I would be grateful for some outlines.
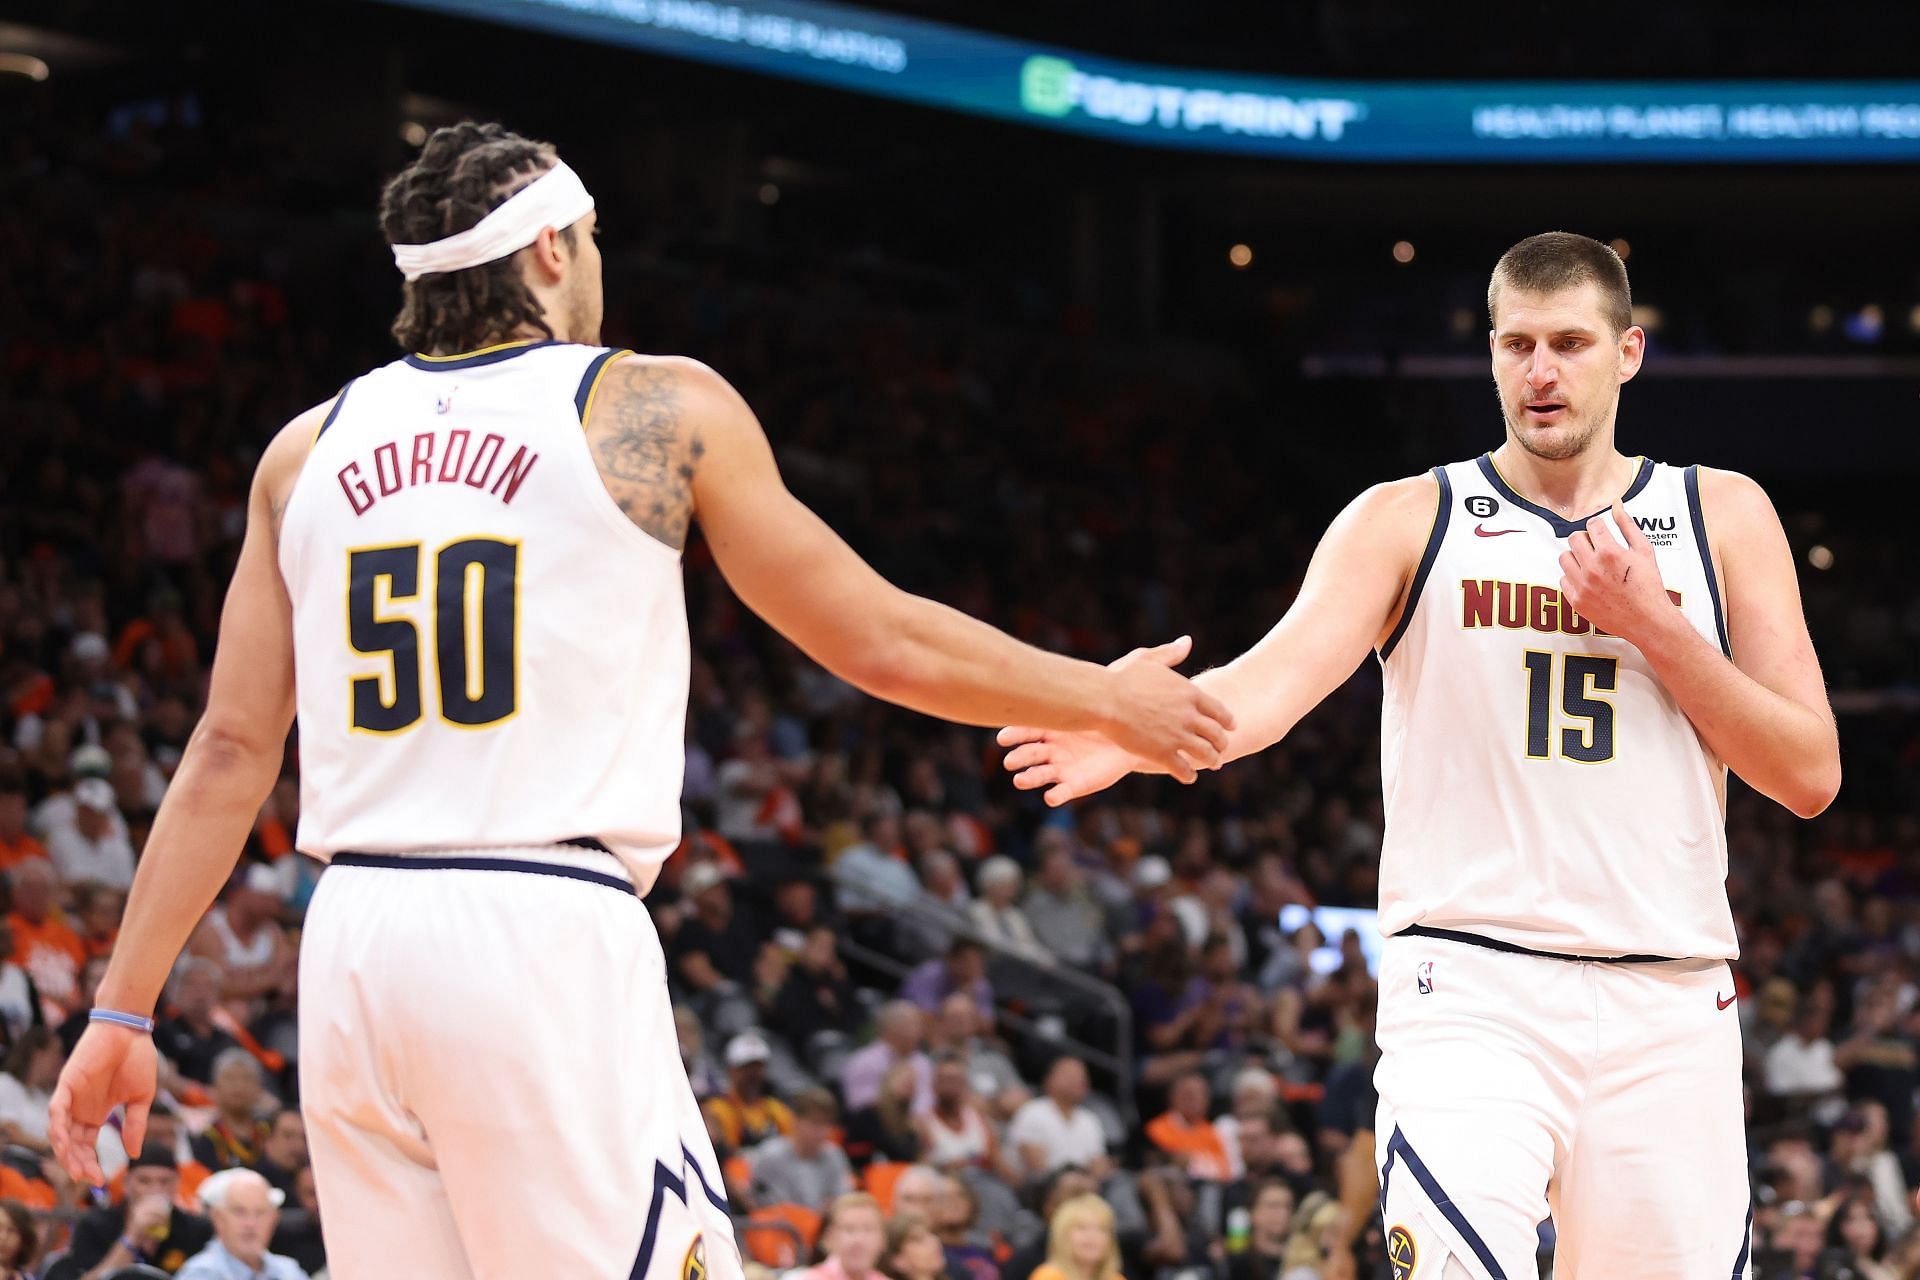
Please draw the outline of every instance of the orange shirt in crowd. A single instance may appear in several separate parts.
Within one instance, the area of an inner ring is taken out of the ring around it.
[[[1170,1110],[1147,1124],[1146,1134],[1156,1147],[1167,1154],[1182,1158],[1189,1173],[1196,1178],[1213,1181],[1229,1181],[1234,1175],[1225,1144],[1212,1122],[1207,1119],[1193,1125]]]
[[[10,1166],[0,1165],[0,1199],[10,1199],[34,1209],[51,1211],[57,1207],[58,1197],[52,1185],[42,1179],[29,1179]]]
[[[30,858],[47,856],[44,846],[31,835],[23,832],[17,839],[10,841],[0,837],[0,871],[10,870]]]
[[[77,998],[80,975],[88,958],[86,945],[58,914],[50,914],[40,923],[33,923],[17,911],[7,917],[16,944],[11,960],[25,970],[35,983],[45,1001],[64,1007]]]
[[[185,1212],[198,1213],[204,1212],[198,1198],[199,1188],[211,1174],[211,1170],[196,1160],[188,1160],[179,1164],[179,1177],[174,1204]],[[112,1204],[120,1204],[124,1198],[125,1169],[114,1175],[107,1186]]]

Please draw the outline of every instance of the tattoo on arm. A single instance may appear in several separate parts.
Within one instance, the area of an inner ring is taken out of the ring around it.
[[[629,519],[649,535],[677,550],[685,546],[693,505],[693,481],[697,465],[705,450],[698,431],[684,420],[675,371],[638,360],[622,360],[611,373],[620,379],[607,406],[609,422],[595,444],[597,464],[608,489]]]

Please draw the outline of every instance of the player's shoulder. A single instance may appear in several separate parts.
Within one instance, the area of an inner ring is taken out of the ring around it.
[[[1374,484],[1359,494],[1349,505],[1345,514],[1348,519],[1370,525],[1383,524],[1406,527],[1423,533],[1432,526],[1440,494],[1439,480],[1431,471]]]
[[[284,492],[298,475],[325,425],[331,420],[345,393],[339,392],[301,412],[278,429],[263,452],[256,473],[256,480],[273,492]]]
[[[1761,485],[1749,475],[1731,470],[1699,466],[1693,469],[1696,473],[1702,514],[1710,530],[1751,528],[1757,525],[1778,524],[1778,518],[1770,499]]]

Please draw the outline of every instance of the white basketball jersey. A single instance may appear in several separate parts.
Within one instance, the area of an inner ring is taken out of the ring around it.
[[[1632,644],[1596,629],[1561,600],[1559,555],[1583,521],[1568,521],[1518,495],[1485,456],[1436,469],[1440,506],[1404,615],[1380,653],[1384,674],[1382,766],[1386,824],[1380,880],[1381,931],[1390,935],[1414,925],[1465,932],[1538,950],[1585,955],[1732,958],[1738,949],[1726,893],[1725,769]],[[1624,506],[1653,545],[1663,582],[1687,620],[1725,653],[1730,651],[1698,498],[1697,472],[1642,460]]]
[[[541,845],[590,836],[639,861],[661,861],[678,844],[689,648],[679,553],[634,527],[602,486],[581,426],[595,387],[617,351],[538,341],[445,358],[410,356],[350,381],[333,409],[287,502],[278,555],[293,607],[302,798],[297,847],[323,860],[340,851],[391,852]]]

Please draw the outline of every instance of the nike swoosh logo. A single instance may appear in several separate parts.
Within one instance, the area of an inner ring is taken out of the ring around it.
[[[1514,529],[1489,531],[1482,525],[1477,524],[1473,530],[1476,536],[1483,537],[1495,537],[1523,531]]]
[[[1735,1002],[1737,995],[1733,996],[1729,996],[1723,999],[1716,994],[1716,1002],[1718,1010],[1725,1010]]]

